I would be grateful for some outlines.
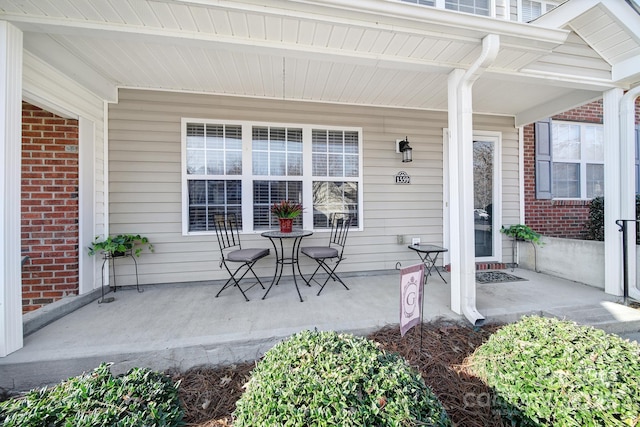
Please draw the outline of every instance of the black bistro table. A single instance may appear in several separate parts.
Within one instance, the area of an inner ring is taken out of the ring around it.
[[[428,244],[419,244],[417,245],[409,245],[408,248],[415,251],[417,253],[425,267],[424,283],[426,284],[429,275],[431,275],[431,271],[435,268],[435,270],[443,281],[447,283],[443,277],[435,264],[437,260],[440,253],[448,252],[448,249],[439,246]]]
[[[285,264],[291,264],[293,280],[301,302],[304,302],[300,293],[297,282],[295,269],[298,268],[298,272],[305,283],[310,286],[306,281],[300,272],[298,261],[300,244],[303,238],[312,235],[312,231],[298,229],[294,229],[290,232],[282,232],[278,230],[269,231],[261,233],[261,236],[268,238],[274,247],[276,258],[276,271],[273,280],[271,284],[262,298],[264,300],[275,283],[276,286],[279,282],[283,272]],[[293,239],[290,257],[285,255],[284,240]]]

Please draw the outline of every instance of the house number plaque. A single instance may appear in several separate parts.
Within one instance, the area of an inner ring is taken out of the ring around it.
[[[410,177],[406,172],[402,171],[399,171],[395,177],[395,183],[398,184],[410,184]]]

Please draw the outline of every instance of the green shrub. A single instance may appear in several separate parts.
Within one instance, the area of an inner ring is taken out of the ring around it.
[[[477,349],[471,358],[472,370],[494,389],[495,397],[494,406],[511,425],[527,426],[636,426],[640,421],[640,347],[597,329],[555,319],[529,316],[516,323],[504,327],[489,338],[487,342]]]
[[[0,403],[0,425],[7,427],[75,426],[181,426],[183,413],[178,400],[178,386],[163,374],[140,368],[133,368],[126,375],[119,377],[112,377],[108,364],[102,364],[90,373],[71,378],[55,386],[31,391],[21,397]]]
[[[273,347],[256,366],[243,394],[236,405],[234,427],[253,426],[433,426],[450,426],[451,422],[438,399],[424,383],[421,377],[398,354],[382,352],[375,342],[362,337],[332,332],[304,331]]]
[[[586,224],[587,234],[587,238],[591,240],[604,241],[604,229],[605,225],[604,210],[604,197],[597,197],[591,200],[589,211],[589,217]],[[635,219],[640,220],[640,194],[638,194],[635,201],[636,207],[636,217]],[[640,244],[640,224],[636,229],[636,244]],[[616,218],[612,221],[619,219],[632,219],[634,218]]]

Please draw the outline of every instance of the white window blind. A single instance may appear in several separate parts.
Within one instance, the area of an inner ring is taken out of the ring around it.
[[[188,197],[188,219],[190,231],[208,231],[213,229],[213,218],[215,214],[226,213],[234,213],[239,214],[241,209],[241,182],[237,176],[242,174],[242,129],[238,126],[213,125],[201,123],[186,123],[186,173],[188,177],[187,187]]]
[[[252,131],[252,146],[253,174],[256,178],[261,176],[270,177],[266,180],[253,180],[253,222],[255,230],[269,229],[278,225],[278,219],[271,214],[270,207],[278,201],[287,200],[303,204],[302,184],[303,168],[303,132],[301,128],[294,128],[259,126],[253,126]],[[302,217],[296,217],[293,222],[294,227],[302,227]]]
[[[358,182],[347,179],[359,177],[359,136],[357,132],[347,132],[331,130],[321,130],[313,129],[312,134],[313,180],[313,222],[314,228],[325,228],[329,226],[329,214],[333,212],[346,212],[351,214],[354,218],[353,226],[358,226]]]

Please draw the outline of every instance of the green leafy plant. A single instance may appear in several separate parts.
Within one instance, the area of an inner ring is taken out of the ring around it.
[[[589,217],[586,226],[588,240],[604,241],[604,197],[600,196],[592,199],[589,208]]]
[[[379,349],[378,344],[366,338],[332,332],[303,331],[274,346],[257,365],[245,386],[246,390],[236,404],[234,427],[257,426],[389,426],[451,426],[451,422],[439,400],[425,384],[420,375],[412,369],[404,359],[395,353],[387,353]]]
[[[111,426],[135,427],[140,426],[165,426],[170,427],[182,425],[183,411],[180,405],[178,391],[179,383],[173,383],[170,378],[160,373],[141,368],[132,368],[125,376],[113,377],[110,371],[110,365],[103,363],[92,372],[71,378],[50,388],[35,389],[22,396],[0,403],[0,425],[5,427],[76,426],[80,427]]]
[[[154,250],[153,245],[149,241],[147,237],[143,237],[139,235],[125,234],[121,234],[116,236],[110,236],[103,240],[102,241],[98,235],[90,247],[89,245],[89,255],[94,255],[100,251],[108,254],[111,256],[115,256],[131,251],[135,256],[139,256],[145,245],[152,253]]]
[[[518,322],[503,327],[476,350],[469,360],[472,370],[494,390],[494,405],[508,425],[516,425],[521,427],[562,426],[637,426],[640,420],[640,347],[617,336],[592,327],[581,326],[572,322],[536,316],[525,316]]]
[[[541,235],[530,228],[526,225],[522,224],[515,224],[517,225],[512,225],[506,228],[503,226],[501,227],[500,232],[506,235],[514,238],[518,240],[530,241],[539,245],[543,244],[540,239],[541,239]]]
[[[603,196],[592,199],[589,208],[589,215],[587,223],[585,224],[587,237],[588,240],[604,241],[605,237],[604,238],[605,219],[604,215],[605,201]],[[640,220],[640,194],[636,195],[635,201],[636,207],[636,220]],[[636,244],[640,244],[640,226],[636,226]],[[634,219],[632,218],[617,218],[620,219]]]
[[[286,200],[272,204],[271,211],[277,218],[288,218],[292,219],[298,217],[303,211],[303,206],[299,203]]]

